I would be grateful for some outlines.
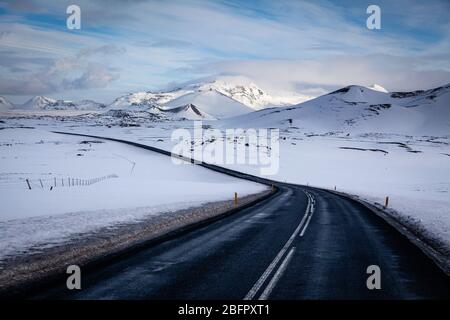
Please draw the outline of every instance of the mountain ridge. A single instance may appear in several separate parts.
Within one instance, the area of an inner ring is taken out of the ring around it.
[[[17,109],[30,110],[92,110],[101,110],[106,108],[106,105],[96,102],[92,100],[84,99],[76,102],[59,99],[55,99],[44,96],[35,96],[30,99],[20,106],[16,106]]]
[[[14,104],[9,101],[9,100],[2,96],[0,96],[0,111],[5,111],[10,110],[14,108]]]
[[[307,131],[324,133],[329,132],[355,133],[370,132],[394,132],[404,134],[443,134],[448,135],[450,131],[450,83],[436,88],[425,90],[419,90],[408,92],[382,92],[373,90],[363,86],[351,85],[294,106],[266,109],[246,115],[234,117],[223,121],[223,125],[230,125],[236,127],[278,127],[283,128],[296,127]]]
[[[446,119],[450,119],[449,107],[450,103],[450,84],[430,89],[401,92],[397,91],[390,92],[379,85],[369,87],[358,85],[350,85],[307,101],[294,105],[273,107],[269,105],[260,110],[257,105],[254,110],[248,104],[263,104],[270,100],[269,95],[257,87],[251,80],[241,77],[223,77],[218,79],[212,78],[206,81],[193,81],[166,91],[154,92],[149,91],[132,93],[118,97],[110,104],[106,105],[90,100],[83,100],[76,102],[55,99],[43,96],[35,96],[20,106],[14,105],[5,98],[0,99],[0,110],[7,111],[16,109],[33,110],[76,110],[95,111],[123,110],[117,114],[139,115],[152,114],[151,118],[156,118],[166,121],[182,119],[194,120],[247,119],[242,126],[257,125],[277,126],[291,119],[299,121],[307,128],[318,130],[347,130],[351,127],[366,126],[371,125],[373,131],[378,126],[393,125],[396,120],[399,127],[404,127],[401,131],[406,132],[415,126],[434,126],[440,129],[436,132],[450,132]],[[402,115],[410,122],[409,126],[403,124]],[[252,100],[244,105],[245,99]],[[271,115],[278,113],[278,117]]]

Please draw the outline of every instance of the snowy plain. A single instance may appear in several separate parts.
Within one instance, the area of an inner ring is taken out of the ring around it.
[[[1,201],[0,224],[0,260],[8,256],[37,250],[57,244],[78,234],[92,232],[103,227],[113,227],[119,224],[137,222],[149,215],[166,214],[178,210],[201,205],[202,203],[232,199],[236,191],[241,197],[265,190],[265,186],[219,174],[191,164],[175,165],[170,158],[149,151],[118,143],[80,137],[62,135],[39,129],[21,128],[5,128],[0,131],[0,185]],[[69,185],[73,179],[85,181],[110,175],[114,176],[89,185]],[[30,191],[25,179],[29,180],[32,189]]]

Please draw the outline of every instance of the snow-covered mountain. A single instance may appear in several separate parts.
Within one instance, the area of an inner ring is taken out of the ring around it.
[[[266,109],[249,114],[228,119],[222,122],[224,126],[245,127],[297,127],[308,132],[337,132],[346,133],[375,132],[384,132],[408,134],[450,134],[450,84],[433,89],[410,92],[388,92],[379,88],[375,90],[362,86],[352,85],[295,106],[287,107]]]
[[[168,121],[184,119],[195,120],[203,119],[208,120],[223,119],[222,124],[234,127],[297,127],[308,132],[343,132],[347,133],[370,132],[389,132],[415,134],[450,134],[450,84],[433,89],[408,92],[390,92],[378,84],[368,87],[351,85],[322,96],[295,105],[283,106],[288,101],[300,100],[300,95],[291,94],[281,97],[268,94],[247,78],[235,76],[224,76],[191,82],[164,92],[140,92],[127,94],[116,99],[108,106],[89,100],[84,100],[77,102],[58,100],[42,96],[32,98],[20,107],[14,106],[2,97],[0,101],[1,110],[20,108],[28,110],[116,110],[107,117],[143,119],[148,115],[148,120]]]
[[[19,109],[32,110],[101,110],[106,108],[106,105],[90,100],[83,100],[76,102],[69,101],[63,100],[58,100],[43,96],[35,96],[23,104]]]
[[[146,109],[133,108],[117,109],[111,109],[103,113],[101,116],[105,123],[112,125],[129,126],[139,126],[145,123],[152,122],[172,121],[187,120],[185,119],[194,120],[215,120],[215,118],[199,110],[195,105],[191,104],[174,108],[168,108],[160,107],[155,105]]]
[[[194,104],[189,104],[173,108],[169,107],[162,107],[157,105],[153,105],[146,108],[124,108],[120,109],[116,108],[110,109],[101,115],[109,118],[113,118],[129,124],[132,123],[139,125],[145,122],[173,121],[186,120],[216,120],[216,118],[200,110]]]
[[[193,92],[189,90],[176,90],[174,91],[152,93],[154,92],[141,92],[131,93],[117,98],[107,107],[110,109],[119,109],[130,108],[141,109],[150,108],[156,105],[163,105],[185,94]]]
[[[281,95],[271,95],[264,91],[249,79],[241,76],[222,76],[218,77],[212,77],[189,82],[167,91],[157,92],[143,92],[131,93],[116,99],[109,105],[109,109],[136,109],[143,110],[150,109],[156,106],[163,107],[166,109],[183,107],[190,105],[195,105],[200,112],[214,118],[225,118],[244,114],[267,107],[292,105],[311,98],[307,96],[296,93],[285,93]]]
[[[2,96],[0,96],[0,111],[5,111],[10,110],[14,108],[14,105],[4,97]]]
[[[172,108],[165,108],[157,107],[159,111],[167,117],[174,117],[178,119],[201,120],[215,120],[215,117],[201,110],[196,106],[192,104],[188,104],[183,106]]]
[[[43,96],[36,96],[30,99],[20,106],[20,109],[35,110],[37,110],[44,109],[46,106],[54,104],[57,100]]]
[[[249,113],[255,110],[237,101],[214,90],[209,91],[197,91],[184,95],[165,104],[168,107],[177,107],[192,104],[196,106],[200,111],[210,115],[215,118],[219,119]]]
[[[165,91],[155,92],[148,91],[131,93],[118,97],[108,106],[89,100],[84,100],[76,102],[63,100],[58,100],[43,96],[36,96],[16,108],[30,111],[55,110],[110,110],[145,111],[154,114],[165,113],[169,119],[177,118],[190,119],[221,119],[245,114],[268,107],[290,106],[312,98],[308,96],[293,92],[287,92],[275,94],[270,94],[263,90],[248,78],[241,76],[219,76],[204,78],[199,80],[191,81]]]
[[[96,101],[91,100],[87,99],[85,99],[72,103],[75,105],[75,109],[78,110],[101,110],[106,109],[107,106],[105,104],[96,102]]]
[[[283,106],[294,105],[312,98],[298,93],[286,92],[279,94],[270,94],[263,90],[247,77],[241,76],[221,76],[217,77],[212,77],[197,81],[187,84],[184,88],[188,90],[203,92],[214,91],[239,102],[255,110],[259,110],[268,107]]]
[[[105,111],[104,115],[108,117],[131,119],[131,118],[141,120],[147,116],[147,120],[166,121],[186,119],[193,120],[212,120],[217,118],[200,109],[192,103],[184,103],[180,100],[176,107],[168,106],[164,106],[162,102],[171,100],[178,95],[147,93],[135,93],[116,99],[108,108],[106,105],[90,100],[72,101],[58,100],[43,96],[37,96],[32,98],[20,106],[16,107],[19,110],[36,111],[74,110],[83,111]],[[5,111],[8,104],[5,98]]]

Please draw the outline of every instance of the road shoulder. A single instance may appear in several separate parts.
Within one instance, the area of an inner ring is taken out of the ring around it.
[[[399,214],[394,210],[390,208],[386,208],[382,205],[378,203],[371,203],[356,195],[330,190],[322,190],[344,197],[361,204],[373,212],[406,237],[423,252],[445,273],[450,277],[450,249],[437,239],[431,236],[418,224],[410,221],[406,219],[402,219],[402,215]]]
[[[39,253],[20,256],[7,260],[1,265],[0,274],[0,296],[24,296],[40,286],[63,280],[66,276],[66,268],[70,265],[79,265],[84,271],[125,255],[134,253],[143,248],[156,244],[223,218],[262,201],[274,195],[278,190],[268,190],[240,198],[237,205],[231,200],[206,203],[201,206],[181,210],[148,218],[139,222],[121,225],[114,228],[107,228],[101,229],[94,233],[84,234],[58,246],[46,249]]]

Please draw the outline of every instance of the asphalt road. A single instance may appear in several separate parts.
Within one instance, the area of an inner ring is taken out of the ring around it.
[[[46,288],[31,297],[38,299],[260,299],[407,299],[450,298],[450,279],[426,256],[406,238],[364,206],[341,196],[322,190],[287,184],[277,184],[279,191],[271,197],[251,207],[232,215],[162,243],[145,248],[134,254],[82,273],[82,290],[69,292],[65,285],[65,281]],[[366,283],[369,276],[366,271],[369,265],[379,265],[381,272],[381,289],[368,290]],[[248,176],[233,172],[226,172],[232,175]],[[224,170],[213,166],[203,165],[216,170]]]

